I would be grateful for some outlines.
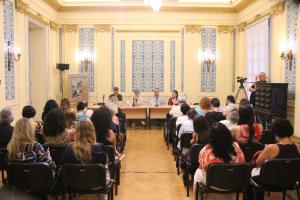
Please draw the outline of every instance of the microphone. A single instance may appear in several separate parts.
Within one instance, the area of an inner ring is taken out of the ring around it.
[[[103,93],[103,102],[104,104],[105,95]]]

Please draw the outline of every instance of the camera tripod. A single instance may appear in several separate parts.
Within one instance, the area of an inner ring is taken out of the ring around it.
[[[238,99],[242,99],[244,98],[248,99],[248,96],[245,88],[243,84],[243,82],[241,82],[239,87],[235,96],[235,101],[237,102]]]

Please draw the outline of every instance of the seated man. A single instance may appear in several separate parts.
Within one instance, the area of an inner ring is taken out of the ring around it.
[[[213,123],[214,123],[218,122],[222,120],[225,120],[225,117],[221,111],[220,113],[220,100],[218,98],[214,98],[211,100],[212,110],[206,113],[205,116],[209,124],[210,127]]]
[[[134,91],[134,95],[128,102],[129,105],[131,106],[142,105],[143,103],[143,99],[140,95],[140,91],[139,89],[135,89]]]
[[[155,88],[154,91],[154,95],[151,99],[150,97],[149,103],[150,105],[155,106],[164,105],[165,103],[164,99],[160,97],[160,93],[159,88]]]
[[[123,99],[121,94],[119,94],[119,88],[118,87],[114,87],[114,91],[113,94],[110,95],[109,98],[110,99],[116,98],[118,101],[122,101]]]

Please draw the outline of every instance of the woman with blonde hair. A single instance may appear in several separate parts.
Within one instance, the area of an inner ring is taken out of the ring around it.
[[[10,161],[29,162],[45,162],[52,163],[52,160],[49,152],[44,150],[43,146],[39,143],[35,141],[34,132],[35,130],[34,125],[34,121],[30,119],[25,118],[21,118],[16,122],[11,140],[9,143],[7,147],[8,153],[8,160]]]
[[[78,122],[75,127],[76,130],[75,135],[75,141],[71,143],[68,144],[66,148],[63,156],[62,163],[75,163],[79,164],[96,163],[104,164],[105,165],[107,161],[107,156],[104,147],[104,145],[96,142],[96,136],[95,129],[92,123],[89,119],[83,119]]]

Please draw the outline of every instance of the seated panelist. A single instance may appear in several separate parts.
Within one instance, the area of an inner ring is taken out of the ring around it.
[[[160,98],[160,93],[159,88],[155,88],[154,90],[154,94],[152,98],[150,98],[149,103],[149,105],[153,106],[157,106],[164,105],[165,103],[164,99],[161,97]]]

